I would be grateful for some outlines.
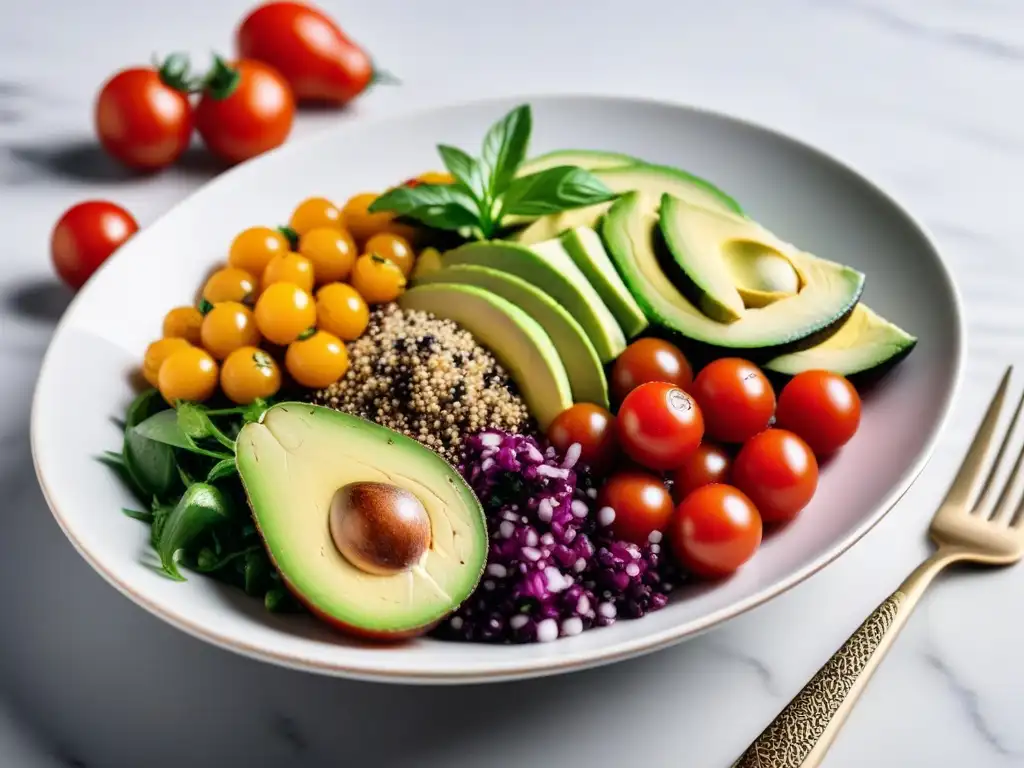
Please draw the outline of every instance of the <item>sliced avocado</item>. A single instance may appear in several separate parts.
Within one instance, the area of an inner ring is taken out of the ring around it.
[[[590,227],[578,227],[567,231],[560,239],[566,251],[597,292],[616,319],[629,340],[635,337],[648,327],[648,321],[616,271],[598,234]]]
[[[632,191],[638,191],[657,200],[664,194],[669,194],[691,203],[712,209],[742,214],[742,210],[737,202],[709,182],[680,170],[664,166],[645,164],[641,165],[593,170],[595,174],[614,192],[622,194]],[[531,244],[555,237],[569,229],[581,226],[597,227],[599,221],[611,207],[611,203],[601,203],[596,205],[541,217],[515,235],[514,240],[523,244]]]
[[[540,325],[549,336],[564,366],[570,382],[574,402],[594,403],[605,408],[609,407],[607,380],[600,360],[585,331],[567,311],[538,287],[514,275],[487,267],[472,265],[453,265],[423,276],[416,284],[451,284],[472,285],[489,291],[509,301],[524,311]]]
[[[727,349],[761,350],[764,355],[775,355],[814,345],[835,330],[857,304],[863,288],[864,275],[856,270],[794,250],[789,256],[806,283],[796,295],[761,308],[745,309],[741,319],[731,323],[717,322],[706,315],[675,287],[660,266],[655,234],[658,218],[659,199],[635,191],[618,199],[603,222],[601,232],[610,256],[633,295],[651,322],[700,343]]]
[[[467,330],[484,346],[490,350],[516,383],[528,407],[543,431],[555,417],[573,404],[570,382],[564,366],[550,338],[539,324],[524,311],[509,301],[487,290],[467,285],[436,284],[418,286],[406,291],[399,299],[398,304],[405,309],[425,311],[438,317],[452,320]]]
[[[574,166],[590,170],[604,169],[636,165],[643,162],[631,156],[619,153],[595,150],[568,149],[549,152],[526,160],[517,171],[517,176],[524,176],[554,167],[561,166]]]
[[[286,584],[315,614],[343,628],[379,635],[399,635],[425,630],[452,611],[471,594],[481,576],[488,549],[487,529],[481,505],[461,476],[437,454],[406,436],[367,421],[324,407],[299,403],[283,403],[268,409],[261,422],[244,425],[237,438],[236,463],[257,524],[270,556]],[[416,563],[394,575],[376,575],[359,568],[336,548],[330,520],[332,502],[337,490],[353,483],[384,483],[412,494],[422,505],[429,520],[429,544]]]
[[[626,341],[622,330],[608,308],[558,240],[550,240],[529,248],[501,241],[469,243],[445,254],[442,260],[444,265],[469,264],[489,267],[513,274],[539,287],[567,310],[585,330],[602,362],[610,362],[625,349]]]
[[[782,374],[795,375],[807,370],[827,370],[845,376],[873,372],[885,366],[889,367],[906,357],[917,343],[917,339],[896,325],[886,320],[862,303],[853,310],[850,316],[837,332],[821,343],[805,350],[776,357],[765,364],[766,369]]]

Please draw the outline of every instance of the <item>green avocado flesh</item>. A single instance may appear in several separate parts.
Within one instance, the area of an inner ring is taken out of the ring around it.
[[[520,166],[516,175],[521,177],[554,167],[563,166],[574,166],[589,170],[605,169],[635,165],[642,161],[630,156],[619,153],[594,150],[569,149],[550,152],[527,160]]]
[[[609,407],[607,382],[603,367],[595,349],[583,329],[563,307],[534,285],[514,275],[486,267],[471,265],[455,265],[426,274],[418,281],[417,285],[440,284],[453,284],[470,285],[485,289],[511,302],[523,310],[539,324],[549,336],[564,366],[570,382],[573,401],[597,404],[605,408]]]
[[[540,288],[565,308],[584,329],[603,363],[613,360],[625,349],[626,341],[622,330],[600,296],[573,261],[559,241],[555,240],[528,247],[501,241],[469,243],[445,254],[441,260],[444,266],[467,264],[488,267],[515,275]]]
[[[916,344],[917,339],[894,324],[886,320],[863,304],[858,304],[846,322],[830,337],[818,345],[805,350],[777,357],[767,362],[764,367],[769,370],[788,375],[794,375],[809,370],[826,370],[846,376],[868,372],[896,362],[906,356]]]
[[[665,194],[670,194],[687,202],[714,210],[743,213],[736,201],[707,181],[679,170],[662,166],[644,164],[634,166],[599,169],[593,171],[613,192],[621,194],[637,191],[658,201]],[[607,202],[595,205],[540,217],[514,236],[515,241],[525,245],[529,245],[556,237],[568,230],[581,226],[597,228],[599,222],[612,206]]]
[[[628,339],[636,337],[648,326],[648,322],[642,311],[619,276],[598,234],[590,227],[578,227],[568,231],[560,239],[566,251],[603,300],[618,322]]]
[[[662,269],[657,234],[660,199],[640,192],[631,192],[618,199],[603,221],[601,231],[607,249],[624,281],[651,322],[698,342],[727,349],[762,349],[779,353],[793,351],[815,336],[836,328],[856,306],[863,288],[864,275],[855,270],[793,249],[787,254],[794,268],[801,276],[804,286],[797,294],[759,308],[743,309],[741,318],[729,323],[719,322],[708,316],[677,287]],[[747,220],[730,212],[719,212],[718,216],[731,220],[738,227]]]
[[[425,311],[438,317],[452,320],[470,332],[479,343],[490,350],[516,383],[525,402],[541,429],[545,430],[554,418],[573,404],[570,382],[564,366],[550,338],[539,324],[524,311],[509,301],[489,291],[469,285],[435,284],[414,287],[403,294],[398,303],[403,309]]]
[[[299,403],[283,403],[268,409],[261,423],[248,423],[238,434],[236,462],[257,525],[271,557],[285,582],[314,612],[351,627],[387,633],[426,627],[450,613],[472,593],[483,571],[489,542],[481,504],[460,475],[437,454],[410,438],[365,420],[324,407]],[[431,543],[423,558],[409,570],[390,576],[371,575],[355,567],[337,551],[329,526],[329,512],[334,493],[345,484],[364,481],[387,483],[405,489],[420,500],[430,519]]]

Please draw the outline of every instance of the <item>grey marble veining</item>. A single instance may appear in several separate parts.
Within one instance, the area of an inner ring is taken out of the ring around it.
[[[1024,218],[1018,212],[1024,156],[1024,7],[1018,0],[654,0],[479,3],[461,0],[322,2],[405,85],[372,93],[346,114],[303,114],[296,138],[338,121],[497,93],[571,91],[636,94],[687,101],[758,120],[818,144],[863,169],[905,201],[936,234],[965,298],[970,341],[967,384],[935,457],[897,509],[844,558],[786,595],[706,635],[662,653],[568,677],[470,688],[397,688],[321,678],[268,667],[201,644],[152,618],[107,587],[74,552],[51,519],[36,485],[27,448],[28,406],[41,355],[69,296],[51,277],[47,249],[49,230],[62,209],[84,197],[109,197],[129,207],[145,225],[208,179],[215,170],[199,151],[165,175],[136,179],[98,153],[91,135],[91,99],[104,78],[117,68],[175,50],[188,50],[204,65],[210,49],[226,50],[245,1],[180,0],[172,6],[146,0],[36,0],[11,7],[0,33],[0,201],[5,227],[0,243],[0,511],[4,520],[0,551],[0,766],[58,766],[411,766],[726,766],[928,549],[922,533],[984,407],[989,387],[1007,360],[1024,358],[1024,314],[1020,310]],[[826,763],[834,767],[1024,766],[1024,618],[1024,569],[954,575],[942,579],[918,610],[858,706]]]

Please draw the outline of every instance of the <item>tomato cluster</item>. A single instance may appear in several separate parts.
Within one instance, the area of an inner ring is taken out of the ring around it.
[[[563,452],[576,442],[580,447],[580,461],[607,478],[599,492],[600,522],[609,526],[614,536],[638,544],[660,541],[664,534],[682,565],[697,575],[715,579],[730,574],[750,559],[760,546],[764,525],[782,524],[794,518],[812,499],[818,483],[818,460],[835,452],[855,435],[860,419],[860,399],[854,387],[843,377],[827,371],[809,371],[793,377],[777,395],[770,381],[755,364],[740,358],[721,358],[708,364],[694,376],[689,361],[674,344],[647,337],[632,343],[614,363],[611,373],[612,393],[618,405],[616,414],[591,404],[578,404],[559,415],[548,429],[549,442]]]

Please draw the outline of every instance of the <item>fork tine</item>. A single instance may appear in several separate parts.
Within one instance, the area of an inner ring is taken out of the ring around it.
[[[972,487],[983,469],[987,455],[991,446],[992,440],[1009,383],[1013,367],[1009,365],[994,395],[983,420],[977,431],[970,447],[952,484],[948,490],[942,506],[954,506],[966,508],[971,495]]]
[[[1015,512],[1020,494],[1017,484],[1024,461],[1024,451],[1018,451],[1016,459],[993,508],[991,515],[993,522],[1002,523],[1008,523]],[[996,462],[1000,461],[1012,436],[1017,419],[1024,407],[1024,393],[1017,406],[1012,420],[1000,449]],[[981,514],[987,515],[987,511],[981,510]]]
[[[1024,395],[1023,393],[1015,408],[1011,418],[1006,428],[1004,437],[997,452],[972,512],[987,517],[990,511],[987,506],[990,497],[996,490],[995,478],[1014,434],[1015,429],[1024,405]],[[998,499],[991,509],[992,513],[997,513],[1006,500],[1007,495],[1011,490],[1023,457],[1019,454],[1010,474],[1003,486]]]

